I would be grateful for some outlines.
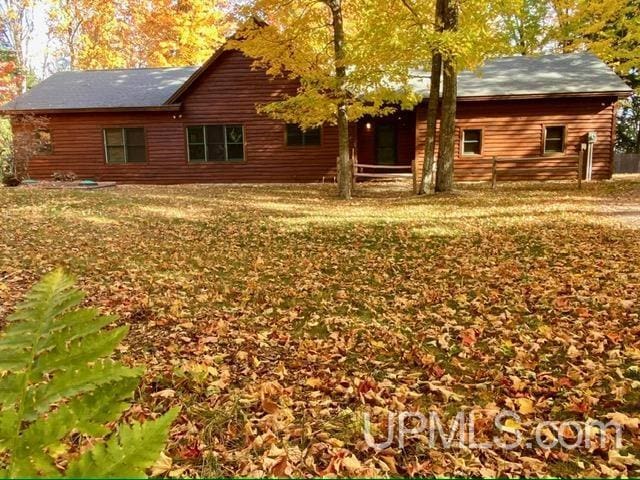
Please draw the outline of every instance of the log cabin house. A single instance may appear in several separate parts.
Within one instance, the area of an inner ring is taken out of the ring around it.
[[[29,164],[30,177],[44,180],[57,171],[72,171],[80,178],[127,183],[210,183],[315,182],[334,178],[338,148],[336,126],[328,125],[308,131],[256,113],[256,106],[296,91],[295,81],[269,77],[239,51],[220,49],[200,68],[152,68],[62,72],[54,74],[24,94],[0,108],[0,113],[10,116],[15,131],[25,114],[45,115],[50,119],[46,131],[35,132],[43,146]],[[515,56],[490,60],[477,72],[460,73],[456,129],[455,179],[459,181],[491,179],[493,158],[500,158],[501,180],[576,178],[576,158],[589,132],[595,133],[596,141],[592,148],[592,178],[611,178],[617,100],[630,94],[630,88],[594,55],[583,53],[529,57]],[[394,167],[415,165],[414,171],[422,167],[426,120],[426,99],[410,111],[399,111],[387,117],[362,118],[351,125],[352,154],[358,164]],[[429,74],[415,70],[412,74],[414,89],[426,96]]]

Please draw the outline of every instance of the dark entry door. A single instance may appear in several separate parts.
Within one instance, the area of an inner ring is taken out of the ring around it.
[[[396,136],[396,129],[394,124],[390,123],[384,123],[376,125],[376,164],[389,165],[395,164],[397,159]]]

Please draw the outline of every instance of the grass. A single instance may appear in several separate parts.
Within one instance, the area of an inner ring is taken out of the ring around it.
[[[127,186],[95,191],[0,189],[0,318],[4,318],[24,291],[45,272],[60,264],[77,276],[89,302],[119,316],[132,328],[121,356],[148,369],[137,401],[148,411],[160,411],[175,403],[183,405],[183,416],[174,428],[168,454],[173,460],[170,475],[494,475],[638,475],[637,465],[610,461],[606,451],[542,451],[528,448],[506,451],[429,450],[415,440],[402,451],[394,449],[378,454],[365,447],[358,425],[365,411],[380,419],[387,410],[434,410],[449,418],[461,409],[482,411],[479,427],[490,421],[492,408],[514,408],[521,397],[533,400],[534,411],[523,416],[521,430],[528,436],[539,420],[602,418],[615,411],[638,416],[640,341],[639,330],[640,236],[637,228],[640,206],[640,177],[633,176],[589,184],[580,191],[568,183],[502,184],[494,193],[484,185],[463,185],[452,195],[412,197],[406,184],[358,185],[356,198],[348,203],[335,200],[333,186]],[[625,431],[623,451],[638,451],[637,431]]]

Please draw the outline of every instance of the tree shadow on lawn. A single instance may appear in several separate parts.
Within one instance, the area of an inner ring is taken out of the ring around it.
[[[604,223],[617,224],[615,217],[633,214],[602,210],[602,205],[610,203],[615,195],[617,205],[636,206],[638,197],[631,195],[638,184],[620,181],[588,184],[580,192],[570,183],[524,183],[503,184],[495,192],[480,184],[462,184],[454,194],[416,197],[409,190],[410,184],[391,185],[391,190],[382,184],[358,185],[358,197],[348,202],[336,199],[333,185],[248,186],[194,185],[159,187],[123,186],[114,191],[92,192],[92,197],[79,192],[48,196],[46,201],[10,206],[14,213],[45,222],[56,218],[72,227],[73,223],[85,223],[100,233],[117,228],[130,228],[135,223],[149,224],[151,228],[164,229],[168,235],[173,225],[192,223],[206,229],[233,222],[250,229],[271,224],[293,231],[310,228],[354,228],[360,226],[407,226],[422,236],[436,236],[449,237],[487,229],[533,225],[543,226],[561,222],[568,228],[571,224],[598,225]]]

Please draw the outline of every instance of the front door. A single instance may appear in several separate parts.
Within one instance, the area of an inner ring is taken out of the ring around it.
[[[381,123],[376,126],[376,163],[383,165],[391,165],[395,164],[397,159],[396,136],[396,131],[395,124],[391,123]]]

